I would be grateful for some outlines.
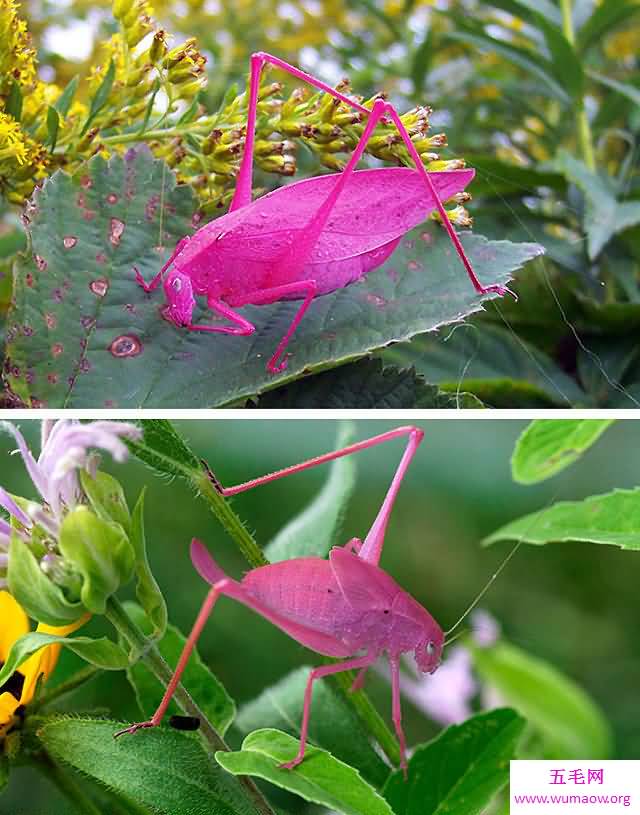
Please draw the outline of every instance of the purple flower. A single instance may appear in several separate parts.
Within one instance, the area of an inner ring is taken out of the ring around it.
[[[20,454],[31,479],[41,498],[41,502],[31,502],[21,507],[7,491],[0,486],[0,506],[21,525],[12,531],[27,542],[31,532],[36,525],[55,541],[58,536],[60,524],[65,513],[84,500],[77,473],[80,468],[95,474],[98,462],[95,450],[106,450],[118,462],[124,461],[128,454],[128,449],[122,438],[137,439],[141,437],[141,430],[133,424],[109,421],[82,422],[64,419],[55,421],[47,420],[42,421],[41,451],[37,461],[29,449],[23,436],[16,426],[9,422],[0,422],[0,428],[10,433],[18,445],[16,452]],[[12,529],[7,521],[0,517],[0,589],[7,583],[2,577],[8,564],[8,551]]]

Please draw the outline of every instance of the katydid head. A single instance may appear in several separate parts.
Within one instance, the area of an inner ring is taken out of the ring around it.
[[[444,633],[433,620],[428,628],[426,638],[421,641],[415,649],[414,654],[417,665],[421,672],[431,674],[439,667],[441,660],[444,643]]]
[[[195,304],[192,284],[189,277],[174,267],[167,277],[164,282],[164,288],[167,301],[167,305],[164,313],[166,317],[179,326],[189,325],[192,321],[192,315]]]

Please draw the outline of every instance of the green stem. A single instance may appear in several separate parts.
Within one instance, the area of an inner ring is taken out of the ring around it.
[[[174,673],[159,652],[156,645],[147,638],[126,612],[118,599],[113,596],[107,602],[106,616],[117,631],[134,650],[142,655],[141,662],[148,668],[164,687],[168,685]],[[231,751],[229,747],[213,726],[185,688],[180,683],[176,689],[173,698],[184,713],[200,720],[199,733],[209,751],[213,753],[218,750]],[[247,776],[237,776],[238,780],[260,815],[275,815],[269,804],[251,778]]]
[[[37,765],[47,776],[72,804],[75,810],[85,815],[102,815],[102,811],[71,776],[45,752],[40,754],[41,759]]]
[[[400,764],[400,752],[399,745],[397,740],[365,692],[361,690],[353,693],[349,690],[357,675],[353,671],[349,671],[335,675],[331,678],[344,697],[349,702],[394,767]]]
[[[142,133],[138,131],[101,137],[100,141],[105,144],[122,144],[141,141],[146,141],[159,140],[189,133],[202,131],[206,133],[210,131],[212,127],[211,118],[205,118],[195,122],[183,125],[157,129],[152,129]]]
[[[582,157],[586,165],[590,170],[595,172],[596,168],[595,155],[593,145],[593,139],[590,125],[584,105],[584,100],[582,95],[576,100],[577,106],[577,113],[578,135]],[[575,33],[572,12],[573,0],[560,0],[562,16],[562,29],[565,37],[571,46],[575,46]]]
[[[204,472],[194,478],[195,485],[209,505],[212,511],[234,542],[251,567],[255,568],[269,564],[268,560],[254,538],[229,503],[216,488],[207,473]]]
[[[35,712],[84,684],[89,681],[102,671],[95,666],[88,665],[64,682],[61,683],[48,692],[44,694],[29,706],[29,710],[31,714]]]

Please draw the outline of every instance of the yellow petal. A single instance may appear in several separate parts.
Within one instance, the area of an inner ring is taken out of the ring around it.
[[[32,700],[40,675],[46,681],[54,669],[60,653],[61,645],[53,644],[44,647],[30,656],[22,665],[19,670],[26,676],[21,696],[21,703],[26,705]],[[43,623],[39,623],[36,630],[42,633],[64,636],[76,630],[88,621],[91,615],[87,613],[72,623],[65,626],[51,626]]]
[[[0,738],[3,734],[3,730],[12,722],[14,713],[20,703],[15,698],[11,693],[7,692],[0,694]]]
[[[0,591],[0,662],[5,662],[14,642],[29,631],[29,624],[27,616],[21,607],[9,593],[5,591]]]

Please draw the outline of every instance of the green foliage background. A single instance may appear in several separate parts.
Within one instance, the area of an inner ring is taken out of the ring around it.
[[[383,89],[402,111],[423,103],[433,107],[430,137],[445,129],[452,150],[436,148],[421,140],[423,159],[434,169],[461,156],[478,170],[471,207],[477,233],[491,238],[542,243],[547,254],[515,275],[520,302],[491,301],[485,313],[471,316],[466,328],[409,338],[404,326],[396,319],[376,342],[328,353],[319,363],[302,356],[290,378],[316,374],[291,390],[286,379],[264,383],[256,376],[237,400],[242,404],[275,383],[281,386],[264,397],[266,407],[321,406],[331,383],[341,390],[340,406],[388,406],[385,385],[399,378],[396,407],[439,406],[443,395],[425,390],[425,381],[447,392],[471,392],[484,404],[497,407],[636,407],[640,398],[640,363],[634,334],[640,322],[638,136],[640,129],[638,68],[640,4],[637,0],[464,0],[365,0],[305,2],[160,2],[152,10],[146,0],[89,3],[78,0],[63,9],[50,2],[20,8],[34,36],[43,78],[21,101],[25,136],[44,146],[39,153],[25,141],[29,162],[2,182],[7,202],[21,201],[34,179],[47,177],[57,166],[77,171],[95,151],[118,152],[137,140],[147,142],[193,191],[206,218],[228,203],[241,146],[238,128],[244,120],[243,84],[252,50],[270,50],[334,82],[347,74],[355,91],[366,98]],[[299,175],[338,167],[357,136],[357,127],[341,124],[335,139],[300,130],[310,111],[292,113],[292,84],[273,72],[268,80],[284,81],[284,89],[264,88],[259,189],[271,189],[291,172],[293,147]],[[0,314],[10,299],[10,261],[24,239],[15,208],[5,203],[0,234]],[[74,62],[61,58],[49,33],[84,23],[98,32],[90,58]],[[18,363],[7,360],[6,404],[38,399],[36,388],[12,387],[12,368],[31,378],[29,362],[18,353]],[[178,106],[154,131],[146,132],[157,82]],[[343,363],[374,349],[391,371],[369,376],[367,393],[362,387],[361,367]],[[404,161],[403,148],[385,136],[370,151],[379,161]],[[1,115],[17,112],[20,99],[11,79],[0,88]],[[76,74],[82,78],[67,116],[59,113],[61,94]],[[146,33],[156,30],[156,49],[129,59]],[[428,272],[443,290],[450,284],[439,267]],[[25,325],[24,306],[18,305],[13,327]],[[91,114],[91,139],[82,134],[82,122]],[[33,67],[26,66],[20,82],[32,82]],[[216,123],[225,131],[221,140],[209,134]],[[23,286],[33,272],[19,266]],[[311,326],[307,339],[313,344],[318,334]],[[341,363],[342,371],[320,372]],[[207,404],[220,404],[215,394]]]
[[[503,543],[483,550],[479,541],[507,522],[559,500],[576,500],[592,494],[637,486],[637,469],[632,451],[640,444],[640,423],[628,421],[614,424],[580,461],[541,484],[526,486],[512,482],[509,460],[523,421],[424,422],[425,440],[403,486],[389,528],[383,566],[446,627],[451,626],[509,551]],[[566,543],[543,547],[523,545],[482,603],[498,618],[508,640],[531,656],[545,660],[577,682],[598,702],[613,728],[616,758],[639,758],[637,688],[640,677],[640,650],[636,633],[638,555],[606,546]],[[123,481],[130,503],[142,485],[147,484],[147,540],[151,564],[168,602],[170,620],[184,631],[189,629],[206,589],[188,559],[188,542],[193,534],[205,540],[224,568],[237,576],[247,567],[206,507],[179,479],[169,484],[134,461],[110,470]],[[334,421],[186,421],[176,425],[225,484],[232,484],[332,448],[338,428]],[[240,706],[299,665],[309,664],[310,654],[260,618],[230,601],[222,600],[199,645],[202,656]],[[234,498],[233,506],[264,546],[315,495],[326,474],[316,470]],[[358,454],[356,489],[343,525],[342,539],[364,534],[376,511],[399,458],[400,442]],[[64,701],[76,711],[96,711],[124,721],[140,719],[134,698],[123,673],[110,673]],[[0,799],[0,813],[8,815],[46,811],[48,815],[61,815],[68,811],[54,790],[28,770],[15,770],[8,793]],[[18,493],[29,491],[19,460],[6,456],[12,443],[0,437],[3,485]],[[410,744],[432,737],[439,729],[404,700],[404,721]],[[367,685],[378,710],[389,721],[390,687],[374,674]],[[392,428],[396,423],[360,420],[355,430],[358,439]],[[78,666],[78,661],[64,651],[55,682]],[[22,422],[22,428],[37,447],[36,423]],[[226,736],[237,750],[242,739],[234,725]],[[85,632],[95,635],[108,632],[94,620]]]

